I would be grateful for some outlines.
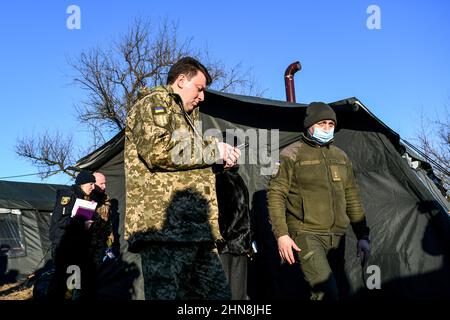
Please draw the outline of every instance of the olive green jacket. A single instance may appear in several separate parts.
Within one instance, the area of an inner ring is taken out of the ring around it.
[[[215,187],[215,176],[211,168],[217,153],[217,140],[202,138],[199,109],[197,108],[190,114],[185,113],[180,96],[174,93],[169,85],[144,90],[140,98],[128,113],[125,132],[125,150],[124,154],[126,187],[126,204],[125,237],[129,242],[131,250],[138,250],[139,246],[149,241],[192,242],[221,240],[218,224],[218,208]]]
[[[280,162],[278,170],[272,177],[269,188],[268,197],[268,206],[274,234],[277,238],[295,231],[301,231],[319,233],[325,233],[344,234],[350,222],[358,239],[367,238],[369,234],[357,184],[354,175],[351,162],[345,153],[334,145],[330,144],[323,146],[318,145],[303,135],[301,140],[292,144],[284,149],[280,155]]]

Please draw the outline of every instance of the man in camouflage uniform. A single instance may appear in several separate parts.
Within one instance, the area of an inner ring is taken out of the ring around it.
[[[203,138],[201,134],[200,117],[198,105],[204,98],[204,90],[211,81],[211,77],[205,67],[193,58],[186,57],[174,64],[168,74],[167,85],[144,90],[138,100],[127,116],[125,150],[126,198],[126,237],[129,243],[129,251],[139,252],[141,256],[146,299],[229,299],[230,291],[215,246],[215,241],[221,241],[218,223],[218,214],[214,174],[211,167],[215,161],[223,161],[226,168],[234,166],[240,154],[238,149],[212,138]]]
[[[342,274],[344,268],[343,245],[344,235],[350,222],[358,240],[357,249],[358,256],[366,260],[370,253],[369,232],[358,189],[350,160],[344,152],[332,144],[335,126],[337,122],[335,113],[327,104],[315,102],[308,106],[304,123],[305,132],[301,135],[301,140],[286,147],[280,154],[280,164],[270,183],[268,195],[268,205],[274,233],[277,239],[280,256],[290,264],[295,263],[293,248],[296,253],[305,278],[311,287],[311,300],[329,299],[334,300],[338,298],[338,288],[333,271]]]

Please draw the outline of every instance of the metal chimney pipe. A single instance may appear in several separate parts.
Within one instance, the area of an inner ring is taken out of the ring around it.
[[[285,80],[286,96],[286,100],[289,102],[295,103],[296,102],[295,93],[294,78],[294,74],[302,69],[301,65],[299,61],[298,61],[291,63],[287,68],[284,75]]]

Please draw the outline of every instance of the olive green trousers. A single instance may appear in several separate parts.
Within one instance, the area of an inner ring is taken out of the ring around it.
[[[301,232],[294,232],[291,237],[302,251],[296,252],[305,280],[309,283],[311,290],[310,300],[337,300],[339,297],[338,285],[335,274],[339,274],[339,277],[344,276],[344,266],[345,262],[344,257],[344,248],[345,236],[333,234],[320,234]]]

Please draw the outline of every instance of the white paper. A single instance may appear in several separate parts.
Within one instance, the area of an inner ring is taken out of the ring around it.
[[[80,207],[88,210],[95,211],[97,204],[97,202],[93,201],[89,201],[77,198],[71,213],[71,217],[74,217],[77,211]]]

